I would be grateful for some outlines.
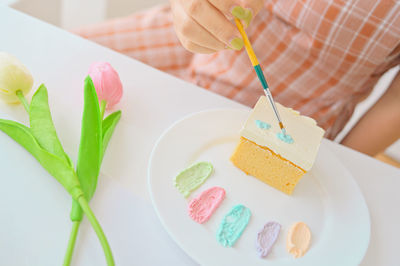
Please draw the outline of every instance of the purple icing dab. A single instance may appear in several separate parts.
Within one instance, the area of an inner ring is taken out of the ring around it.
[[[256,246],[257,253],[258,253],[260,257],[266,257],[269,253],[272,247],[276,241],[280,232],[281,226],[279,223],[272,221],[267,223],[266,223],[263,228],[259,231],[257,235]]]

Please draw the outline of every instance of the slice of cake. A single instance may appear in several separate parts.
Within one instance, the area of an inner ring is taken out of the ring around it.
[[[305,173],[310,170],[314,162],[324,133],[323,129],[317,126],[316,121],[311,118],[302,115],[292,109],[284,107],[277,103],[277,107],[287,132],[286,137],[282,134],[276,119],[272,108],[266,97],[262,96],[258,101],[242,129],[239,143],[231,157],[233,164],[247,174],[251,175],[277,189],[290,195],[298,182]]]

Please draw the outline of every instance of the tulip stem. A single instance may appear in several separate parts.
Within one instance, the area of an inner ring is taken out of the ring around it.
[[[84,196],[79,196],[78,201],[81,207],[96,233],[102,246],[106,258],[107,264],[109,266],[114,266],[115,264],[112,253],[111,249],[102,229],[96,218],[89,205],[88,202]]]
[[[101,119],[103,119],[106,107],[107,102],[105,101],[107,100],[101,100],[100,107],[100,115]]]
[[[28,104],[26,99],[24,95],[21,90],[17,90],[16,93],[17,96],[23,105],[28,114],[29,114],[29,104]]]
[[[75,245],[76,240],[79,228],[80,222],[81,221],[74,221],[72,225],[71,233],[70,236],[66,253],[64,259],[64,261],[63,266],[69,266],[71,262],[73,252]]]

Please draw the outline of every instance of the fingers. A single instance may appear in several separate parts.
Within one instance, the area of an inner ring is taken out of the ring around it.
[[[235,17],[242,20],[243,24],[247,27],[250,23],[253,17],[262,9],[264,1],[262,0],[233,0],[235,1],[229,0],[207,0],[228,18],[231,19]]]
[[[182,25],[181,32],[184,36],[192,41],[192,42],[197,44],[208,48],[217,51],[225,49],[227,45],[214,37],[213,35],[197,23],[197,22],[190,18],[188,18]]]
[[[217,52],[216,50],[210,49],[206,47],[201,46],[197,44],[186,39],[185,38],[182,42],[181,40],[182,45],[189,51],[194,53],[209,54]]]
[[[229,0],[208,0],[211,4],[227,17],[228,19],[232,20],[233,18],[233,16],[231,12],[234,7],[237,6],[241,6],[241,1],[239,0],[233,0],[235,1]]]
[[[231,47],[239,51],[243,46],[243,41],[240,37],[240,34],[236,27],[226,18],[224,14],[219,11],[219,10],[206,0],[183,0],[181,2],[186,13],[195,21],[204,28],[212,35],[217,39],[222,42],[227,46]]]
[[[176,16],[174,16],[174,21],[175,29],[181,42],[185,48],[191,51],[196,51],[196,48],[201,47],[203,48],[198,51],[200,54],[200,50],[207,53],[211,51],[217,51],[222,50],[227,46],[223,42],[214,37],[213,35],[200,25],[194,20],[186,14],[181,6],[176,6],[174,11]]]
[[[244,26],[247,27],[251,20],[259,11],[263,6],[264,0],[170,0],[175,28],[179,39],[186,49],[194,52],[205,53],[209,53],[222,50],[227,48],[231,48],[237,50],[241,50],[244,44],[240,34],[234,23],[230,20],[235,17],[241,20]]]

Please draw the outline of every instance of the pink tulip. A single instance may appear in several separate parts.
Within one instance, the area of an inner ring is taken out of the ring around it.
[[[100,102],[104,100],[107,104],[106,108],[108,109],[110,108],[119,102],[122,96],[123,91],[122,84],[119,77],[118,73],[112,67],[108,62],[96,62],[91,65],[89,69],[89,73],[88,73],[92,80],[94,85]]]

